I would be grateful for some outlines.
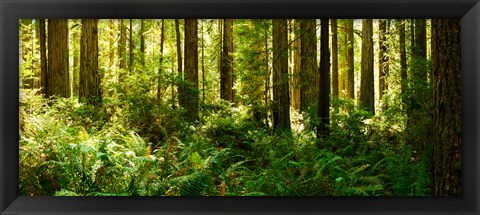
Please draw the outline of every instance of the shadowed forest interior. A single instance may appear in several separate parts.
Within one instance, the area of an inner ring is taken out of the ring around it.
[[[461,195],[461,165],[460,20],[454,19],[106,19],[20,19],[19,25],[19,193],[24,196],[457,196]]]

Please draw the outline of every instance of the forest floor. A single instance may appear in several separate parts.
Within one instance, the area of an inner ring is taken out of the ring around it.
[[[51,195],[64,196],[265,196],[420,196],[431,195],[430,168],[431,149],[427,146],[424,153],[418,153],[411,145],[403,125],[405,120],[401,110],[384,111],[374,116],[367,112],[356,108],[353,101],[341,99],[332,99],[330,136],[317,140],[315,133],[315,119],[307,113],[302,115],[291,109],[292,131],[273,132],[264,122],[253,119],[252,106],[235,106],[225,102],[213,105],[200,105],[200,120],[191,124],[183,116],[185,111],[181,108],[173,108],[165,102],[158,103],[152,96],[146,95],[107,97],[100,108],[78,102],[78,98],[44,99],[37,91],[21,90],[20,107],[20,152],[19,168],[20,194],[27,196]]]

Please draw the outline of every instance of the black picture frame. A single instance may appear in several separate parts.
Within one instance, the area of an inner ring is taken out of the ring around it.
[[[0,214],[169,214],[479,214],[479,130],[480,38],[480,3],[476,0],[335,0],[182,0],[38,0],[0,0],[0,178]],[[463,192],[461,197],[372,197],[368,198],[352,197],[187,197],[26,197],[18,196],[18,125],[19,98],[18,61],[18,20],[23,18],[461,18],[462,76],[462,133],[463,151],[462,164]]]

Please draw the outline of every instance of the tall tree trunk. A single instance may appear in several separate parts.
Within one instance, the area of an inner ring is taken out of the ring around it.
[[[224,22],[223,33],[223,47],[221,59],[222,60],[221,67],[221,84],[220,82],[221,88],[220,87],[221,94],[221,98],[228,101],[233,102],[234,100],[233,95],[233,19],[224,19],[223,24]]]
[[[361,66],[361,71],[360,102],[361,106],[371,113],[375,114],[374,97],[374,86],[373,51],[373,24],[372,19],[364,19],[362,25],[362,43]]]
[[[80,79],[79,90],[79,101],[86,101],[93,105],[101,105],[101,78],[98,72],[98,19],[81,19],[82,26],[82,30],[80,48],[80,74],[79,81]]]
[[[387,31],[388,25],[387,20],[383,19],[380,19],[379,22],[379,100],[382,100],[383,96],[383,95],[388,88],[387,75],[388,77],[389,67],[389,57],[388,48]]]
[[[289,81],[290,85],[289,87],[290,93],[289,91],[290,97],[290,106],[293,106],[293,91],[294,87],[293,85],[294,81],[293,79],[294,63],[293,65],[294,57],[294,43],[293,45],[295,35],[294,34],[294,19],[288,19],[287,24],[288,28],[287,29],[287,34],[288,42],[287,40],[288,48],[288,63]]]
[[[410,47],[411,51],[410,53],[412,56],[415,52],[414,48],[415,46],[415,28],[414,19],[410,19]]]
[[[268,35],[269,29],[269,25],[267,24],[266,23],[264,31],[265,53],[265,69],[266,73],[265,90],[264,95],[265,93],[265,106],[268,107],[269,107],[270,104],[269,101],[271,99],[270,92],[270,78],[271,76],[269,64],[269,58],[268,43],[269,33]],[[266,124],[265,125],[267,130],[269,127],[269,121],[268,112],[265,117],[265,120]],[[273,117],[273,114],[270,115]]]
[[[118,48],[119,68],[120,69],[119,74],[119,83],[123,83],[125,76],[126,70],[125,72],[126,66],[126,28],[124,24],[124,20],[122,19],[119,20],[119,26],[120,31],[119,33]]]
[[[219,36],[218,39],[219,39],[218,44],[218,53],[220,53],[219,57],[218,58],[218,72],[220,75],[221,77],[222,71],[222,64],[223,60],[222,56],[223,50],[223,38],[224,40],[223,31],[223,19],[218,19],[217,25],[218,29]],[[219,97],[220,99],[222,98],[221,87],[222,87],[220,82],[220,93]],[[220,81],[221,83],[221,79],[220,77]]]
[[[205,49],[204,32],[204,20],[202,20],[201,23],[201,44],[202,48],[201,57],[202,77],[202,102],[205,103],[205,70],[204,53]]]
[[[70,97],[69,72],[69,65],[68,58],[69,54],[68,49],[68,19],[48,19],[48,61],[47,84],[47,97],[53,96],[64,97]]]
[[[273,125],[274,129],[281,130],[290,130],[290,109],[289,111],[290,104],[289,100],[288,61],[288,50],[287,19],[274,19],[273,22],[273,98]]]
[[[159,68],[157,76],[157,101],[161,102],[161,77],[163,69],[163,57],[164,39],[164,31],[165,21],[163,18],[161,21],[162,28],[161,26],[161,32],[160,49]]]
[[[331,28],[332,34],[332,93],[333,97],[338,97],[339,95],[339,84],[338,63],[338,49],[337,32],[338,34],[337,26],[337,22],[336,18],[331,20],[332,30]]]
[[[187,117],[190,121],[194,121],[198,119],[198,102],[199,98],[198,91],[198,23],[197,19],[185,19],[185,49],[185,82],[187,86],[185,88],[185,107],[187,111]]]
[[[129,53],[129,71],[131,74],[133,67],[134,56],[133,51],[133,32],[132,23],[132,19],[130,19],[129,24],[130,24],[129,29]]]
[[[320,77],[320,82],[318,102],[318,110],[317,114],[320,119],[320,123],[317,127],[317,138],[321,138],[325,137],[329,135],[330,113],[329,115],[330,103],[330,56],[328,44],[329,42],[329,26],[328,19],[321,19],[321,29],[320,52],[320,71],[319,69]]]
[[[400,48],[400,66],[401,86],[401,91],[402,97],[401,95],[402,100],[403,108],[405,108],[406,98],[405,93],[406,95],[407,89],[407,71],[406,44],[406,40],[405,35],[406,37],[405,28],[405,24],[406,20],[402,19],[400,19],[399,21],[398,19],[399,25],[400,42],[399,40]]]
[[[39,38],[40,46],[40,58],[41,76],[40,78],[41,92],[43,95],[47,95],[47,74],[48,70],[47,66],[47,62],[46,41],[45,20],[46,19],[39,19],[39,28],[40,40]]]
[[[354,61],[354,24],[353,19],[348,19],[347,21],[346,19],[347,33],[346,31],[347,37],[347,49],[346,53],[347,69],[347,88],[348,98],[353,99],[355,98],[355,92]]]
[[[145,32],[144,19],[141,19],[140,33],[140,44],[141,62],[142,66],[145,66],[145,38],[144,34]],[[162,26],[163,28],[163,23]]]
[[[415,48],[413,53],[414,57],[416,57],[422,59],[426,59],[426,19],[415,19],[415,38],[414,42]]]
[[[177,52],[177,57],[178,77],[178,84],[177,89],[178,87],[178,95],[179,105],[184,108],[185,101],[184,96],[184,92],[183,73],[182,52],[181,43],[180,24],[178,19],[175,19],[176,42]]]
[[[300,20],[296,19],[295,21],[294,19],[294,37],[295,39],[293,43],[294,48],[293,55],[293,61],[294,65],[292,75],[292,97],[291,95],[292,103],[292,107],[296,109],[296,110],[300,110],[300,88],[301,54],[301,43],[300,34],[301,36],[300,29]]]
[[[308,111],[309,107],[315,104],[318,97],[319,81],[318,73],[317,56],[316,19],[306,19],[301,21],[301,34],[302,32],[301,41],[301,64],[300,81],[301,105],[300,110],[304,112]]]
[[[432,43],[433,53],[432,57],[435,99],[434,118],[433,116],[435,136],[432,142],[434,146],[433,157],[433,171],[434,196],[460,196],[462,183],[461,174],[462,169],[461,158],[461,151],[462,147],[461,138],[461,65],[460,20],[438,19],[432,20],[433,36]]]

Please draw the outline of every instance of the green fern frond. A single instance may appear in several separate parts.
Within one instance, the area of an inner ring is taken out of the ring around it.
[[[366,164],[358,167],[355,167],[350,170],[352,175],[354,175],[358,174],[358,173],[363,171],[369,167],[370,167],[370,164]]]
[[[170,180],[170,182],[171,186],[179,188],[180,193],[178,193],[182,196],[201,196],[203,195],[206,188],[207,188],[209,179],[208,175],[202,172],[198,171],[194,173],[189,175],[177,177]]]

